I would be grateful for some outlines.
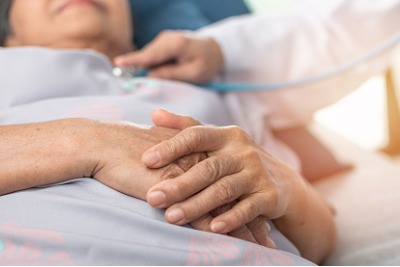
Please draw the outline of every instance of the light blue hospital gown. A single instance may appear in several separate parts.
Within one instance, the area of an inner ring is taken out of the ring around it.
[[[278,246],[277,251],[231,237],[198,231],[187,226],[181,227],[165,223],[162,210],[153,209],[145,202],[118,192],[92,179],[79,178],[62,184],[30,189],[0,197],[0,265],[310,265],[311,263],[301,258],[296,248],[275,228],[270,234]],[[124,91],[116,78],[111,75],[111,63],[102,55],[89,51],[57,51],[39,48],[0,49],[0,125],[43,121],[63,118],[82,117],[104,120],[126,120],[141,124],[151,125],[150,114],[155,108],[163,108],[177,113],[190,115],[204,122],[219,125],[230,124],[230,116],[219,96],[212,92],[204,91],[183,83],[143,79],[137,81],[135,92]]]

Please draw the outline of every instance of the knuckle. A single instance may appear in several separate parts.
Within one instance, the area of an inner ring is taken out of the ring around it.
[[[242,207],[235,210],[236,216],[240,222],[245,224],[246,223],[250,222],[252,220],[258,215],[259,215],[259,209],[257,205],[255,203],[251,202],[249,203],[244,208],[242,205]]]
[[[189,130],[187,131],[186,131],[189,137],[190,135],[195,142],[200,144],[205,141],[204,135],[202,129],[203,128],[197,127],[192,127],[187,129]]]
[[[233,138],[239,141],[247,142],[252,139],[251,138],[248,133],[247,134],[244,130],[237,126],[231,126],[230,128],[231,134]]]
[[[253,202],[249,202],[248,205],[247,211],[246,209],[245,212],[244,211],[246,217],[249,218],[254,218],[254,217],[259,215],[260,214],[260,210],[258,205],[257,204]]]
[[[257,166],[262,166],[264,165],[260,162],[261,160],[259,152],[254,149],[250,147],[249,147],[245,153],[245,158],[254,165]],[[259,168],[253,168],[253,171],[255,171]]]
[[[181,132],[181,140],[179,145],[183,147],[185,151],[190,152],[188,153],[193,152],[194,147],[198,146],[204,142],[203,134],[202,134],[201,130],[195,127],[191,127],[186,129]]]
[[[200,169],[199,167],[199,175],[202,180],[212,182],[216,180],[219,175],[218,161],[214,158],[208,158],[208,159],[202,162],[202,165]]]
[[[263,231],[267,229],[266,226],[267,220],[261,216],[257,216],[250,224],[252,225],[250,226],[252,231],[259,232]]]
[[[159,35],[160,40],[161,38],[173,43],[177,50],[181,50],[181,49],[185,48],[188,42],[188,38],[182,33],[178,31],[170,30],[163,30]]]
[[[228,203],[233,201],[234,199],[235,201],[236,191],[236,190],[234,186],[230,182],[226,181],[218,183],[215,184],[216,188],[217,197],[224,203]]]
[[[168,155],[178,155],[180,150],[181,145],[182,145],[180,140],[176,138],[171,138],[173,139],[170,139],[165,142],[164,143],[164,148],[166,150],[162,152],[164,152]]]

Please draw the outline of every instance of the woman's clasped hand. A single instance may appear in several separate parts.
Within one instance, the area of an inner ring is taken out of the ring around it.
[[[266,235],[269,229],[268,220],[275,219],[283,220],[292,214],[296,214],[307,191],[307,187],[300,176],[284,163],[271,156],[254,142],[244,131],[235,126],[221,127],[206,126],[188,117],[183,117],[160,110],[153,113],[153,120],[157,126],[183,129],[179,133],[170,139],[166,140],[146,151],[142,158],[145,165],[153,169],[161,168],[184,156],[194,153],[206,153],[208,157],[192,167],[185,173],[173,179],[163,180],[152,187],[147,194],[147,201],[155,208],[167,208],[165,215],[167,221],[174,224],[182,225],[188,223],[196,224],[199,220],[206,221],[210,231],[225,234],[233,231],[240,232],[246,227],[252,230],[254,242],[274,248],[276,244]]]

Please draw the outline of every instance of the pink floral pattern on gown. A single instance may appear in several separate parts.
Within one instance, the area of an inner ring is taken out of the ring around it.
[[[188,259],[186,264],[190,266],[197,265],[223,265],[228,260],[236,260],[240,265],[245,266],[254,265],[261,266],[280,265],[289,266],[295,264],[294,260],[286,254],[278,250],[270,249],[255,245],[250,243],[246,246],[242,247],[237,244],[221,239],[216,236],[192,236],[189,242],[189,252]],[[269,253],[265,253],[267,249]]]
[[[38,229],[23,227],[12,222],[7,222],[0,226],[0,236],[6,236],[6,238],[0,240],[0,261],[1,265],[46,265],[61,266],[72,265],[72,262],[67,251],[62,248],[63,242],[63,237],[58,232],[42,229]],[[16,237],[21,237],[26,240],[24,243],[19,243],[12,240]],[[45,247],[38,245],[37,240],[47,243]],[[55,250],[47,250],[48,246],[53,246]]]

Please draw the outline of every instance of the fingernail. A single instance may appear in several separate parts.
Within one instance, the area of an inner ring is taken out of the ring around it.
[[[114,64],[117,65],[121,65],[123,62],[123,58],[121,57],[118,57],[114,58]]]
[[[150,167],[155,165],[156,164],[160,162],[160,157],[161,159],[160,153],[157,151],[150,151],[152,152],[148,152],[143,155],[143,160],[144,164]]]
[[[166,194],[160,191],[153,191],[155,192],[151,192],[148,196],[148,202],[154,207],[158,207],[165,203],[166,199]]]
[[[223,231],[226,227],[227,226],[225,222],[215,222],[217,223],[213,223],[211,226],[211,229],[212,231],[217,233]]]
[[[272,249],[276,249],[277,247],[275,242],[269,237],[267,237],[267,244],[268,242],[267,247],[268,247]]]
[[[168,221],[172,223],[176,223],[184,219],[184,214],[183,210],[182,210],[178,208],[175,208],[167,212],[166,216],[168,217]]]
[[[267,232],[270,232],[271,231],[271,227],[269,223],[267,222],[266,221]]]

